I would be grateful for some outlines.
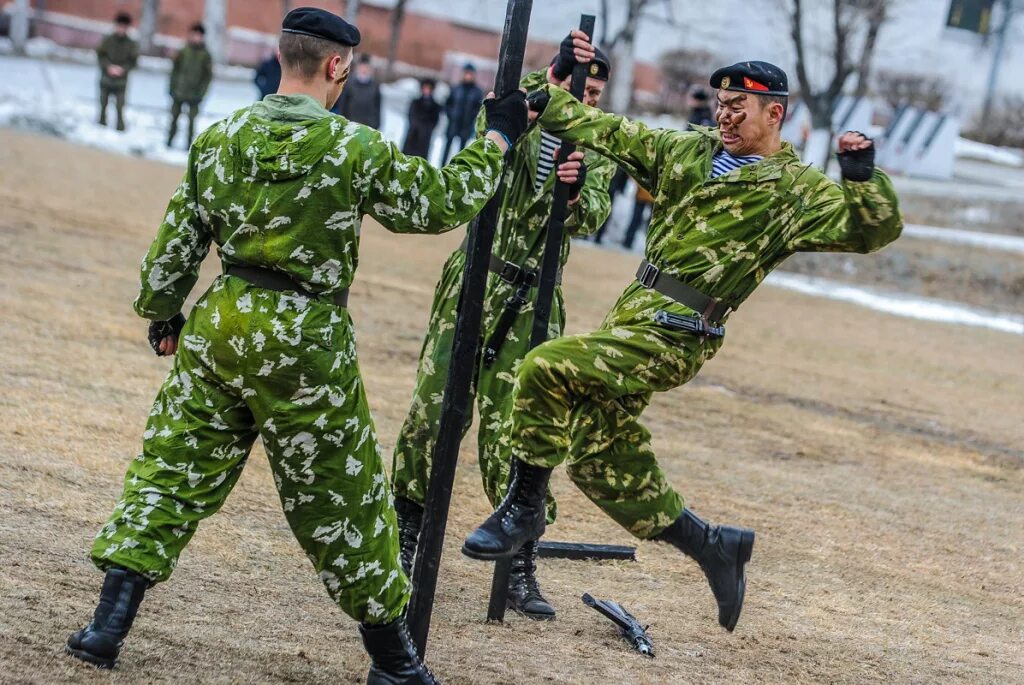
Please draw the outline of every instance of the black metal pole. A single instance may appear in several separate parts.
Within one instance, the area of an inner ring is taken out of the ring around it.
[[[421,656],[425,653],[452,490],[462,433],[466,421],[472,380],[475,373],[489,260],[495,234],[502,193],[500,188],[471,225],[450,364],[445,389],[438,435],[433,449],[431,475],[426,495],[423,520],[413,573],[413,592],[408,611],[410,633]],[[532,0],[509,0],[500,51],[495,87],[496,95],[501,96],[519,88],[532,4]]]
[[[564,231],[564,223],[568,208],[570,187],[557,179],[554,187],[552,209],[549,218],[534,310],[534,319],[530,342],[531,349],[548,340],[548,326],[560,262]],[[508,582],[511,566],[511,559],[502,559],[495,563],[487,616],[488,620],[503,621],[507,604]],[[587,77],[588,64],[578,63],[573,68],[570,92],[576,99],[582,101]],[[595,16],[583,14],[578,28],[593,40]],[[562,164],[576,148],[570,144],[562,143],[556,164]]]
[[[531,349],[548,340],[548,327],[560,262],[564,233],[565,218],[569,210],[568,206],[570,187],[556,179],[554,190],[552,209],[547,227],[546,239],[534,311],[534,319],[530,345]],[[577,63],[573,69],[570,92],[577,100],[583,101],[588,69],[588,64]],[[585,14],[581,16],[579,29],[593,40],[595,16]],[[563,142],[560,148],[557,164],[563,164],[575,150],[575,146]]]

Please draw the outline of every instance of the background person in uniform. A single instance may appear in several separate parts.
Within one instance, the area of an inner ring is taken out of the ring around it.
[[[690,92],[689,99],[690,113],[688,119],[689,124],[711,127],[716,125],[713,114],[708,104],[708,92],[702,88],[695,88]]]
[[[276,52],[266,58],[258,67],[255,74],[254,82],[259,91],[259,99],[262,99],[268,95],[276,93],[280,84],[281,76],[281,66]]]
[[[523,93],[487,102],[488,132],[440,171],[421,159],[404,156],[375,130],[328,113],[345,83],[359,31],[340,18],[320,9],[299,8],[285,16],[280,42],[283,76],[278,94],[238,111],[201,134],[191,148],[184,178],[172,197],[157,236],[143,262],[136,313],[150,320],[149,340],[158,354],[174,354],[173,364],[150,413],[140,455],[129,463],[122,496],[96,538],[90,556],[106,575],[93,621],[69,637],[66,648],[71,655],[100,666],[113,667],[148,586],[168,579],[200,522],[220,509],[238,479],[257,437],[262,437],[288,523],[335,603],[357,622],[372,663],[367,683],[434,683],[411,645],[403,617],[410,584],[401,567],[394,509],[358,364],[346,296],[358,263],[358,233],[364,214],[395,232],[435,234],[457,227],[476,215],[496,189],[506,151],[528,125]],[[217,245],[223,270],[186,318],[180,312],[213,242]]]
[[[103,126],[107,126],[107,110],[110,98],[114,98],[117,120],[116,128],[120,131],[125,131],[124,111],[128,73],[135,68],[138,58],[138,44],[127,34],[133,21],[128,13],[122,12],[115,15],[114,32],[104,37],[97,49],[97,55],[100,72],[100,111],[98,123]]]
[[[433,135],[441,114],[441,105],[435,100],[433,95],[436,83],[433,79],[425,78],[420,81],[420,96],[411,102],[408,113],[408,125],[403,147],[403,153],[410,155],[414,155],[425,159],[429,157],[429,151]]]
[[[452,87],[448,98],[445,104],[445,112],[447,119],[447,130],[445,147],[440,162],[442,164],[446,163],[451,153],[460,151],[474,136],[474,125],[483,97],[483,92],[476,82],[477,75],[475,66],[471,63],[466,63],[463,68],[462,81]],[[456,138],[459,142],[451,149]]]
[[[381,92],[380,87],[374,76],[374,71],[369,55],[364,54],[360,56],[356,66],[354,78],[348,83],[331,111],[344,117],[350,121],[354,121],[379,130],[381,122]]]
[[[624,170],[617,166],[612,179],[609,184],[608,192],[613,209],[617,197],[624,191],[629,179]],[[607,229],[612,220],[612,211],[602,224],[599,230],[594,234],[593,239],[594,243],[600,245]]]
[[[538,274],[545,246],[556,176],[572,185],[560,263],[568,261],[571,237],[594,233],[611,211],[607,188],[616,167],[608,160],[594,153],[577,152],[555,171],[555,154],[561,142],[536,126],[516,144],[509,161],[484,300],[482,339],[495,353],[492,359],[486,348],[473,385],[479,411],[478,438],[479,462],[485,495],[495,507],[506,492],[510,458],[507,437],[498,431],[511,411],[513,372],[529,349]],[[430,470],[430,460],[441,416],[441,401],[447,377],[466,256],[461,247],[448,258],[436,289],[425,340],[422,347],[413,399],[397,441],[392,469],[404,565],[409,570],[414,559]],[[509,581],[509,607],[533,619],[553,619],[556,611],[543,596],[536,578],[535,545],[528,544],[516,555]],[[548,69],[527,75],[520,83],[527,91],[549,82],[568,89],[571,72],[576,62],[572,40],[567,38]],[[610,63],[600,52],[590,61],[583,100],[589,105],[597,106],[609,77]],[[565,321],[564,301],[560,285],[556,286],[549,324],[549,337],[561,336]],[[550,520],[555,520],[555,504],[552,497],[549,508]]]
[[[637,183],[636,188],[633,211],[630,222],[624,235],[622,242],[622,247],[627,250],[632,250],[636,235],[641,228],[646,228],[650,216],[650,212],[654,199],[650,192]]]
[[[598,507],[637,538],[667,542],[700,564],[717,602],[719,623],[731,632],[740,618],[746,587],[745,570],[754,542],[753,530],[705,523],[687,506],[661,470],[640,417],[654,394],[688,383],[721,346],[725,320],[782,261],[798,251],[872,252],[898,238],[903,225],[891,180],[874,166],[874,144],[859,133],[847,132],[838,141],[841,184],[799,160],[790,144],[780,139],[787,104],[788,78],[776,65],[751,61],[716,70],[709,83],[718,90],[717,128],[686,131],[659,129],[587,107],[548,85],[531,97],[540,125],[562,139],[611,157],[657,197],[637,280],[628,286],[596,332],[550,340],[529,353],[517,370],[511,419],[503,428],[516,458],[508,498],[464,543],[463,553],[478,559],[506,558],[544,532],[546,487],[553,467],[567,461],[569,477]],[[715,438],[701,433],[699,417],[693,417],[696,437]],[[728,468],[726,454],[719,468]]]
[[[204,43],[205,29],[201,23],[196,23],[191,27],[187,43],[174,59],[170,80],[170,94],[172,98],[171,119],[167,142],[167,146],[171,147],[177,131],[177,123],[183,107],[188,106],[188,119],[187,142],[190,146],[194,136],[194,126],[199,106],[207,91],[213,76],[212,58]]]

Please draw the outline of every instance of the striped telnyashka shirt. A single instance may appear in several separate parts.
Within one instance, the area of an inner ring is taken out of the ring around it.
[[[535,180],[535,191],[540,191],[555,165],[554,152],[561,145],[561,141],[542,129],[541,134],[541,143],[536,175]]]
[[[753,155],[737,157],[732,155],[723,149],[714,155],[710,178],[716,178],[724,174],[746,165],[756,162],[764,158],[760,155]]]

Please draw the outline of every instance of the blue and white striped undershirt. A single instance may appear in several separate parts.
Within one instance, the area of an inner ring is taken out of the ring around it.
[[[561,144],[561,140],[542,129],[540,151],[537,166],[537,171],[535,179],[535,191],[540,191],[555,166],[554,152]]]
[[[737,157],[730,154],[724,148],[714,155],[710,178],[716,178],[720,176],[743,166],[754,163],[763,159],[762,155],[753,155]]]

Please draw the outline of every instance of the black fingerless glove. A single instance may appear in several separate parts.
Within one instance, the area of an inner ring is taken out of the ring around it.
[[[510,145],[514,145],[517,139],[521,136],[528,126],[528,110],[525,99],[525,94],[519,90],[515,90],[500,98],[493,98],[483,101],[486,114],[486,129],[500,131],[508,140]]]
[[[569,186],[570,190],[569,197],[570,200],[576,200],[579,196],[586,180],[587,172],[587,166],[585,162],[581,162],[581,166],[579,170],[577,181]]]
[[[875,166],[875,148],[873,144],[869,147],[859,150],[852,150],[836,154],[840,166],[843,179],[856,182],[864,182],[871,179]],[[866,138],[869,142],[873,142],[870,138]]]
[[[550,94],[545,90],[539,90],[531,92],[527,95],[526,100],[529,110],[538,114],[538,115],[543,114],[550,100]]]
[[[559,81],[563,81],[570,76],[577,62],[574,50],[573,38],[570,34],[560,43],[558,55],[555,60],[552,71],[553,76]]]
[[[155,353],[159,356],[164,356],[159,349],[160,342],[167,336],[173,336],[176,340],[187,320],[180,312],[170,319],[165,321],[151,321],[149,325],[148,334],[148,340]]]

